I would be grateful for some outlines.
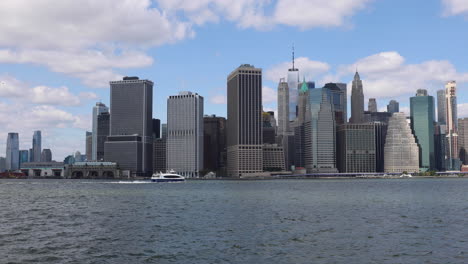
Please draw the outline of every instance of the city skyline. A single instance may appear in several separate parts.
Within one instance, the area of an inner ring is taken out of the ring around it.
[[[205,97],[205,113],[226,117],[226,91],[225,76],[234,68],[243,63],[251,63],[264,71],[263,94],[264,110],[276,110],[276,89],[280,77],[287,78],[287,70],[291,68],[291,47],[295,45],[296,65],[300,80],[315,81],[318,88],[329,82],[343,82],[348,84],[348,103],[353,75],[357,67],[363,81],[365,100],[376,97],[380,112],[392,98],[400,103],[400,110],[409,115],[409,99],[416,89],[426,89],[433,96],[450,80],[457,80],[459,118],[468,117],[468,97],[462,92],[467,88],[468,68],[465,57],[460,55],[464,50],[467,9],[453,1],[431,1],[422,8],[416,21],[410,11],[420,2],[386,1],[357,1],[347,6],[338,5],[328,13],[336,15],[335,24],[322,20],[316,21],[308,14],[301,20],[285,20],[284,16],[295,17],[285,10],[283,19],[267,10],[280,8],[282,1],[272,1],[263,14],[257,14],[259,25],[241,23],[241,16],[231,16],[220,8],[212,9],[215,18],[196,22],[192,19],[203,10],[213,8],[199,4],[195,10],[182,12],[183,18],[171,17],[162,18],[157,11],[174,12],[176,7],[154,2],[136,0],[127,2],[143,17],[142,31],[134,32],[122,29],[122,34],[95,36],[86,31],[82,34],[66,31],[61,26],[73,25],[84,30],[87,25],[73,17],[48,16],[48,11],[35,4],[23,10],[34,9],[39,17],[51,17],[37,24],[28,15],[22,15],[21,1],[0,4],[1,10],[10,10],[1,16],[14,21],[16,16],[24,18],[16,27],[37,29],[30,31],[14,28],[24,34],[16,37],[6,27],[0,27],[0,33],[6,37],[0,43],[0,110],[2,121],[0,148],[6,150],[6,137],[9,132],[20,133],[20,149],[30,149],[33,130],[42,130],[42,148],[51,148],[57,161],[78,150],[85,154],[85,131],[91,131],[91,107],[99,101],[109,105],[108,82],[127,75],[153,80],[155,84],[153,115],[164,123],[167,115],[165,102],[169,96],[188,89]],[[110,16],[125,7],[109,6],[105,3],[92,3],[96,14],[86,14],[91,22],[98,16]],[[74,7],[78,12],[82,7],[69,4],[61,6],[57,12],[65,14]],[[107,25],[106,32],[117,32],[122,21],[113,16],[116,25]],[[167,28],[143,27],[156,23],[159,19],[170,22]],[[447,33],[458,35],[458,41],[448,44],[444,40]],[[315,10],[318,4],[306,3],[304,9]],[[161,36],[156,32],[166,32],[168,37],[137,37],[148,35]],[[252,4],[240,4],[240,9],[251,10]],[[213,69],[209,74],[198,67],[201,61],[205,68]],[[60,40],[48,36],[55,28]],[[109,43],[116,43],[118,48],[103,48]],[[405,37],[405,44],[395,41],[400,37]],[[236,39],[249,39],[249,45]],[[220,2],[212,1],[213,6],[220,7]],[[103,29],[103,25],[96,25],[98,31]],[[35,36],[36,32],[43,32],[41,37]],[[87,39],[87,43],[72,40]],[[129,39],[138,39],[141,43],[133,42]],[[18,11],[12,12],[12,4]],[[21,37],[36,41],[24,41]],[[394,22],[390,17],[399,17]],[[289,38],[281,38],[286,33]]]

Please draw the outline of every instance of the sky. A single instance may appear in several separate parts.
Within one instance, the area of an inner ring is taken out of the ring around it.
[[[263,104],[265,110],[276,110],[276,91],[279,79],[285,77],[291,65],[291,48],[295,47],[296,65],[300,72],[300,78],[315,82],[318,88],[329,82],[343,82],[349,85],[357,68],[363,81],[365,98],[377,98],[378,110],[384,110],[391,99],[400,101],[400,111],[409,112],[409,97],[414,95],[417,89],[427,89],[431,96],[449,80],[457,80],[459,117],[468,117],[468,0],[210,0],[1,0],[0,5],[0,153],[5,153],[7,132],[19,132],[20,149],[31,148],[33,130],[42,130],[42,147],[52,149],[54,159],[59,161],[76,151],[85,152],[85,132],[91,130],[92,107],[99,101],[109,105],[109,81],[118,80],[125,76],[137,76],[154,81],[153,116],[165,122],[167,97],[182,91],[194,91],[205,98],[205,113],[226,116],[226,79],[228,74],[241,64],[247,63],[263,69]]]

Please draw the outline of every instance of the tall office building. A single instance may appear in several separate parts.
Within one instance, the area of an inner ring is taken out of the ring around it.
[[[166,139],[167,137],[167,124],[162,124],[161,127],[161,138]]]
[[[33,150],[31,147],[29,150],[29,162],[34,162],[33,154]]]
[[[4,157],[0,157],[0,172],[4,172],[6,169],[6,158]]]
[[[468,118],[464,118],[462,119],[458,119],[458,137],[459,153],[459,157],[462,163],[466,165],[468,164]]]
[[[369,98],[368,105],[368,111],[371,112],[378,112],[377,103],[375,98]]]
[[[359,124],[359,123],[363,123],[365,122],[364,113],[364,97],[362,81],[359,76],[358,72],[356,72],[352,83],[351,100],[351,114],[350,123]]]
[[[203,119],[204,125],[203,124],[204,132],[204,153],[203,157],[204,163],[204,169],[215,172],[221,172],[222,169],[225,169],[226,163],[226,118],[222,117],[218,117],[214,115],[209,116],[205,116]]]
[[[263,171],[262,126],[262,70],[251,65],[247,64],[243,64],[228,75],[227,82],[227,91],[228,97],[227,112],[228,116],[227,123],[228,132],[227,137],[227,174],[231,177],[239,177],[245,175],[258,173]]]
[[[86,159],[87,161],[91,161],[92,159],[92,132],[86,131],[86,135],[85,139],[86,139],[85,145],[86,143],[85,149],[86,155]]]
[[[41,131],[34,131],[33,138],[33,143],[32,147],[33,153],[32,160],[35,162],[39,162],[41,161],[42,145]]]
[[[161,138],[161,124],[160,119],[154,119],[154,117],[152,121],[153,123],[153,134],[152,132],[153,139],[156,139]]]
[[[52,153],[50,149],[43,149],[42,153],[41,154],[41,162],[51,162],[52,160]]]
[[[298,111],[298,115],[294,129],[294,164],[296,168],[305,168],[305,143],[306,139],[305,129],[306,118],[308,115],[307,111],[310,107],[309,106],[309,99],[310,89],[316,88],[310,88],[307,84],[305,80],[304,80],[299,91]]]
[[[154,172],[166,172],[167,170],[167,158],[166,160],[167,154],[167,139],[165,138],[158,138],[154,140],[153,149],[153,168]]]
[[[107,140],[107,138],[110,134],[110,116],[109,112],[103,112],[98,115],[97,120],[97,129],[96,133],[97,133],[96,137],[97,137],[96,153],[97,155],[95,160],[98,161],[102,161],[104,160],[105,152],[105,143]]]
[[[289,122],[291,122],[295,121],[297,115],[298,95],[299,74],[299,70],[295,67],[294,48],[293,47],[292,58],[292,66],[293,67],[288,70],[287,80],[289,92]]]
[[[384,172],[385,148],[385,143],[387,134],[388,124],[389,123],[381,122],[373,122],[375,130],[375,134],[376,154],[376,172]]]
[[[337,172],[336,165],[336,133],[335,135],[336,128],[335,117],[330,99],[330,94],[327,88],[309,90],[309,106],[306,114],[306,118],[304,126],[305,139],[304,158],[307,172]]]
[[[146,80],[141,80],[137,77],[126,77],[121,81],[114,81],[110,82],[110,133],[105,143],[104,154],[104,160],[118,163],[121,170],[125,173],[130,172],[131,175],[151,176],[153,171],[152,168],[153,161],[152,116],[153,82]]]
[[[92,126],[92,160],[95,161],[100,160],[98,157],[98,116],[103,113],[107,113],[109,112],[109,108],[104,104],[100,102],[99,102],[93,107]]]
[[[434,145],[435,151],[435,155],[436,169],[439,171],[444,171],[447,169],[446,165],[446,152],[447,150],[446,145],[447,141],[446,136],[446,125],[435,124],[435,141]]]
[[[391,100],[387,106],[387,112],[392,113],[396,113],[400,112],[399,109],[399,103],[395,100]]]
[[[8,133],[7,141],[6,154],[6,170],[11,171],[15,171],[19,169],[19,137],[18,133]]]
[[[437,122],[441,125],[445,125],[446,123],[446,105],[445,90],[442,89],[437,91]]]
[[[199,173],[203,168],[203,105],[203,97],[195,93],[189,92],[181,92],[175,96],[170,96],[167,102],[167,127],[168,131],[167,144],[167,168],[176,170],[180,175],[187,177],[200,177]]]
[[[278,99],[277,103],[278,107],[278,132],[277,132],[279,136],[287,135],[290,130],[289,125],[289,91],[288,84],[285,80],[284,78],[281,78],[279,83],[278,86]]]
[[[263,112],[262,115],[263,132],[263,136],[262,134],[264,144],[275,144],[276,142],[276,129],[274,116],[274,112]]]
[[[21,169],[21,164],[24,163],[30,162],[29,161],[29,151],[27,150],[20,150],[19,153],[19,166]]]
[[[432,96],[428,96],[427,91],[423,89],[418,89],[416,96],[410,98],[410,107],[411,127],[419,147],[419,153],[420,169],[426,171],[435,169],[435,150],[434,145],[435,141],[434,137],[435,107],[434,99]]]
[[[401,173],[406,172],[410,173],[419,172],[419,148],[415,138],[407,121],[404,113],[393,113],[393,114],[389,121],[385,145],[385,152],[384,171],[390,173]]]
[[[458,156],[459,152],[458,145],[458,127],[457,106],[456,85],[456,81],[451,81],[446,84],[445,88],[446,104],[446,131],[447,143],[446,145],[447,149],[446,153],[447,159],[447,170],[459,170],[461,165]]]
[[[333,107],[333,111],[335,115],[335,121],[337,125],[345,124],[347,121],[347,115],[345,107],[347,107],[347,101],[346,84],[334,83],[328,83],[323,87],[327,88],[330,94],[331,102]]]
[[[375,124],[344,124],[337,127],[337,165],[339,172],[344,173],[376,172],[376,149]]]

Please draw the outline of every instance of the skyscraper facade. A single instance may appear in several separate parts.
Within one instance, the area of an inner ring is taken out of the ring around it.
[[[445,88],[446,104],[446,125],[447,149],[446,153],[447,157],[447,170],[460,170],[460,162],[458,158],[459,151],[458,146],[458,127],[457,106],[456,85],[456,81],[451,81],[446,84]]]
[[[376,172],[384,172],[385,149],[385,144],[388,126],[388,122],[373,122],[373,124],[375,129],[375,133],[376,155]]]
[[[399,103],[395,100],[391,100],[387,106],[387,112],[392,113],[398,113],[400,111],[399,108]]]
[[[446,123],[446,105],[445,90],[443,89],[437,91],[437,120],[440,125],[445,125]]]
[[[327,88],[314,89],[309,90],[309,108],[306,114],[306,120],[304,125],[305,141],[305,154],[304,152],[305,165],[307,172],[337,172],[336,165],[336,161],[335,134],[336,128],[335,117],[330,99],[330,94]]]
[[[439,171],[445,171],[447,167],[446,166],[446,150],[447,152],[446,143],[447,143],[446,136],[446,125],[435,124],[435,129],[435,144],[434,142],[435,149],[436,169]]]
[[[362,81],[359,76],[358,72],[356,72],[352,83],[351,100],[351,115],[350,122],[356,124],[362,123],[365,122],[364,113],[364,97]]]
[[[299,73],[299,69],[295,68],[294,59],[294,52],[293,54],[293,61],[292,66],[293,67],[288,70],[287,80],[289,92],[289,121],[291,122],[295,121],[297,115],[298,95]]]
[[[51,162],[52,160],[52,153],[50,149],[43,149],[42,153],[41,154],[41,162]]]
[[[327,88],[329,93],[330,93],[330,99],[333,107],[333,111],[335,116],[335,121],[337,125],[345,124],[347,120],[347,116],[345,107],[347,107],[346,101],[347,102],[346,84],[332,83],[328,83],[323,87]]]
[[[86,131],[86,138],[85,136],[86,142],[85,141],[86,146],[85,149],[86,155],[86,159],[87,161],[91,161],[92,159],[92,132]]]
[[[153,134],[153,139],[156,139],[161,138],[161,123],[160,119],[154,119],[154,117],[152,121],[153,123],[153,131],[152,136]]]
[[[93,107],[92,126],[92,157],[91,157],[93,161],[100,160],[98,157],[98,116],[102,113],[107,113],[109,112],[109,108],[104,104],[100,102],[99,102]]]
[[[462,119],[458,119],[458,133],[459,157],[462,163],[466,165],[468,164],[468,118],[464,118]]]
[[[167,147],[167,169],[174,169],[178,173],[186,177],[195,177],[204,176],[199,174],[203,167],[203,114],[204,110],[203,97],[195,93],[187,92],[181,92],[175,96],[170,96],[167,102],[167,126],[168,130]]]
[[[146,80],[141,80],[137,77],[126,77],[121,81],[114,81],[110,82],[110,133],[105,143],[104,158],[105,161],[117,162],[124,173],[128,172],[132,175],[150,176],[152,173],[152,153],[153,149],[152,128],[152,114],[153,82]]]
[[[33,146],[32,144],[33,153],[32,160],[35,162],[39,162],[41,161],[42,145],[41,131],[34,131],[33,136]]]
[[[225,169],[226,163],[226,118],[222,117],[218,117],[214,115],[206,116],[203,118],[204,122],[204,159],[204,169],[215,172],[220,172]]]
[[[376,145],[375,128],[374,124],[368,123],[370,124],[345,124],[337,126],[337,165],[339,172],[344,173],[376,172]]]
[[[428,95],[426,90],[420,89],[415,96],[410,98],[410,107],[411,127],[419,147],[419,153],[420,169],[426,171],[435,169],[435,150],[434,146],[435,142],[434,135],[435,109],[434,97]]]
[[[227,82],[227,91],[228,99],[227,112],[228,116],[227,123],[228,132],[227,137],[227,174],[231,177],[239,177],[245,175],[258,173],[263,171],[262,110],[262,70],[253,66],[248,64],[243,64],[228,75]]]
[[[97,120],[97,129],[96,134],[97,132],[97,138],[96,153],[97,155],[95,160],[100,161],[104,160],[105,152],[105,143],[110,133],[110,116],[109,112],[103,112],[98,115]]]
[[[18,133],[8,133],[7,141],[6,154],[6,170],[13,171],[18,170],[20,162],[19,161],[19,137]]]
[[[278,86],[278,99],[277,103],[278,107],[278,130],[277,134],[281,136],[283,135],[287,135],[290,130],[289,125],[289,91],[288,84],[285,80],[284,78],[281,78],[279,83]]]
[[[384,171],[390,173],[401,173],[406,172],[410,173],[419,172],[419,148],[415,138],[407,121],[404,113],[393,113],[393,114],[389,121],[385,145],[384,164]]]
[[[378,112],[377,103],[375,98],[369,98],[368,105],[368,111],[371,112]]]
[[[21,169],[21,164],[24,163],[25,163],[29,162],[29,151],[27,150],[20,150],[19,153],[19,164],[20,162],[19,166]]]
[[[298,111],[298,115],[294,129],[294,164],[296,168],[305,168],[305,136],[306,138],[305,129],[306,117],[309,116],[307,112],[309,108],[309,98],[310,90],[316,87],[312,88],[308,86],[305,80],[304,80],[299,91]]]

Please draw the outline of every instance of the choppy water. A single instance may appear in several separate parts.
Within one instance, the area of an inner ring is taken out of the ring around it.
[[[468,179],[397,179],[393,180],[287,180],[265,181],[191,181],[180,184],[124,184],[115,182],[56,180],[0,180],[0,263],[385,263],[468,263]]]

